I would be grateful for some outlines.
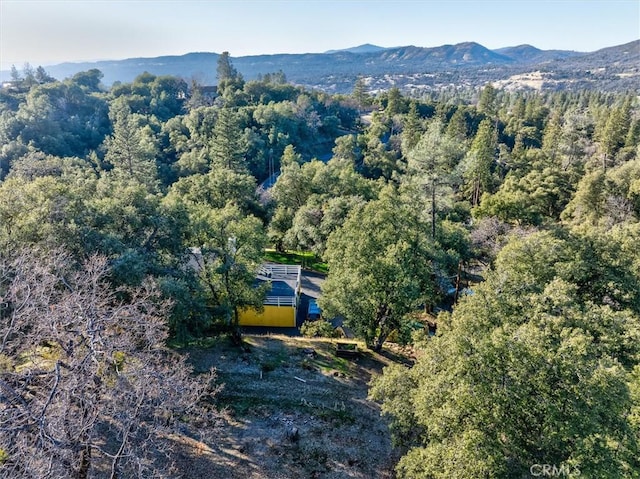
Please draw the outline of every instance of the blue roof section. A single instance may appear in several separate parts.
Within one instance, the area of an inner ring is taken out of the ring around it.
[[[271,290],[268,294],[272,296],[295,296],[295,291],[290,285],[283,281],[271,281]]]
[[[321,315],[321,310],[319,306],[317,304],[315,300],[311,299],[309,301],[308,312],[309,316],[310,315],[314,314]]]
[[[291,297],[295,296],[295,289],[285,281],[275,280],[271,280],[271,289],[267,293],[268,296],[272,296]],[[256,285],[259,285],[265,282],[264,280],[258,279],[256,281]]]

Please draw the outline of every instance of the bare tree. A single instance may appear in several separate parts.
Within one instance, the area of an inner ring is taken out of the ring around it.
[[[113,291],[105,282],[108,266],[104,258],[94,257],[79,267],[63,252],[48,253],[46,257],[30,251],[4,259],[0,253],[0,477],[15,478],[170,477],[170,436],[183,417],[204,412],[200,406],[205,395],[211,394],[211,375],[194,376],[184,357],[166,348],[167,328],[162,318],[169,305],[162,302],[151,283],[137,289]]]

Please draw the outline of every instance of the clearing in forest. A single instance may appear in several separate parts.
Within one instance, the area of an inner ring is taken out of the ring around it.
[[[207,347],[191,348],[189,354],[197,371],[205,371],[212,367],[217,369],[219,381],[224,387],[215,398],[224,412],[216,430],[201,431],[200,438],[182,441],[177,447],[179,466],[185,478],[263,479],[308,478],[367,478],[392,478],[396,460],[386,424],[380,416],[379,405],[367,399],[369,380],[395,359],[367,351],[352,359],[340,358],[335,355],[335,341],[315,339],[255,335],[244,337],[245,347],[240,349],[221,339]]]

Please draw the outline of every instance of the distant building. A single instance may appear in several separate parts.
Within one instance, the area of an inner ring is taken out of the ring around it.
[[[297,309],[299,305],[301,282],[301,267],[297,265],[285,265],[268,263],[261,267],[256,277],[257,284],[268,282],[270,287],[263,304],[263,311],[260,312],[252,308],[241,309],[239,315],[239,326],[296,327]]]

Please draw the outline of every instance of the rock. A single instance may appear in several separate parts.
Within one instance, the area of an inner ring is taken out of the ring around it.
[[[289,441],[293,443],[297,442],[299,439],[299,432],[298,428],[294,427],[290,427],[292,428],[288,428],[286,432],[286,436]]]

